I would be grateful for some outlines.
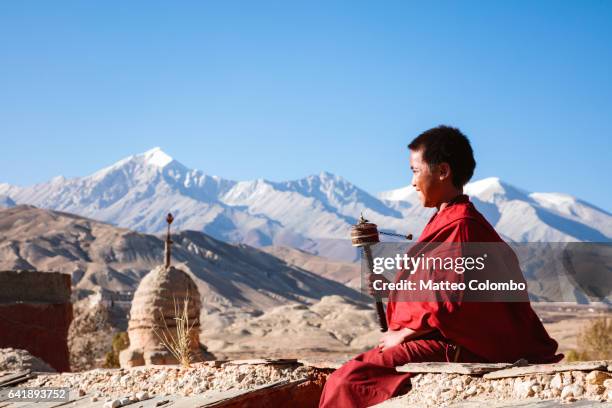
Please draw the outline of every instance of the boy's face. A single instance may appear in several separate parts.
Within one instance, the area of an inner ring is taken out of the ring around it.
[[[435,207],[439,205],[442,189],[442,181],[440,180],[440,176],[438,166],[432,166],[432,170],[422,157],[423,149],[415,151],[411,150],[410,153],[410,167],[413,173],[412,184],[419,196],[420,201],[424,207]]]

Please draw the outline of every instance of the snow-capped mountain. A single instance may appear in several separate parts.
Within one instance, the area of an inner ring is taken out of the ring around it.
[[[174,229],[201,231],[223,240],[260,246],[269,245],[283,245],[338,259],[354,259],[356,253],[348,241],[350,226],[356,223],[361,211],[382,230],[418,235],[431,215],[433,210],[422,208],[412,187],[389,191],[374,196],[338,176],[325,172],[294,181],[274,182],[261,179],[250,181],[231,181],[188,168],[166,154],[159,148],[126,158],[89,176],[72,179],[57,177],[48,182],[24,188],[0,183],[0,194],[9,197],[17,203],[74,213],[143,232],[158,233],[165,229],[165,214],[170,211],[175,215]],[[504,237],[517,241],[610,241],[612,237],[612,214],[568,195],[552,193],[529,193],[509,185],[496,178],[490,178],[468,184],[466,190],[476,205]]]
[[[612,215],[602,209],[566,194],[556,193],[531,193],[508,184],[496,177],[492,177],[469,183],[465,186],[464,191],[475,205],[502,236],[511,241],[522,242],[556,242],[579,241],[609,242],[612,238]],[[407,208],[418,207],[418,196],[412,185],[404,188],[380,193],[379,197],[395,208],[403,206]],[[404,210],[403,215],[409,215]]]

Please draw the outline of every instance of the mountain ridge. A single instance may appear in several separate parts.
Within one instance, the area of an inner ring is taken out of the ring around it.
[[[0,183],[0,196],[5,196],[17,203],[73,213],[142,232],[159,233],[165,228],[164,216],[169,210],[176,215],[175,229],[200,231],[227,242],[240,242],[260,247],[272,245],[292,247],[337,260],[355,260],[357,255],[348,240],[350,228],[364,211],[367,218],[379,225],[381,230],[418,235],[434,211],[422,207],[412,186],[371,194],[342,177],[325,171],[296,180],[280,182],[261,179],[246,181],[229,180],[186,167],[159,148],[127,157],[88,176],[69,179],[56,177],[47,182],[24,188]],[[470,182],[464,189],[477,207],[506,240],[519,242],[540,241],[589,241],[610,242],[612,238],[612,215],[598,207],[568,194],[529,192],[494,177]]]
[[[0,210],[0,270],[15,270],[57,271],[71,275],[74,295],[81,298],[102,290],[123,293],[133,293],[142,277],[163,261],[164,241],[162,237],[132,231],[69,213],[42,209],[31,206],[22,205]],[[286,262],[268,253],[244,244],[229,244],[197,231],[182,231],[173,234],[172,263],[190,274],[196,283],[202,297],[204,310],[208,312],[239,310],[259,311],[292,302],[310,304],[327,295],[338,295],[357,301],[363,301],[362,295],[342,284]]]

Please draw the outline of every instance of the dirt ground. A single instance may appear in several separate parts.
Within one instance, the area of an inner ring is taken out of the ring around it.
[[[327,309],[322,314],[320,306],[297,310],[286,309],[265,315],[256,321],[235,322],[229,330],[224,330],[212,339],[206,335],[201,336],[202,342],[210,345],[217,358],[230,359],[269,358],[290,358],[338,361],[347,360],[375,345],[380,333],[376,326],[373,313],[337,303],[335,298],[332,307],[336,313],[331,315]],[[592,320],[600,316],[612,317],[612,309],[604,305],[599,306],[551,303],[532,305],[549,333],[559,344],[559,352],[565,353],[571,349],[576,349],[579,333]],[[354,330],[348,330],[347,323],[356,322]],[[312,318],[309,313],[314,311],[319,312]],[[261,331],[262,321],[265,321],[265,330]]]

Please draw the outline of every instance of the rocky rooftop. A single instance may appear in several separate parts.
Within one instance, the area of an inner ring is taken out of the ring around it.
[[[98,398],[113,397],[117,398],[134,396],[140,392],[145,392],[149,395],[176,395],[187,396],[226,391],[233,389],[246,390],[283,380],[293,381],[308,378],[310,368],[296,363],[277,363],[263,364],[234,361],[225,363],[213,362],[197,363],[188,368],[177,366],[143,366],[125,369],[96,369],[80,373],[65,373],[53,375],[40,375],[26,383],[25,387],[67,387],[77,390],[81,395],[92,394]]]
[[[193,364],[190,368],[175,366],[148,366],[125,369],[96,369],[79,373],[64,373],[60,374],[42,373],[21,383],[18,387],[70,387],[76,406],[94,406],[116,408],[120,406],[161,406],[166,405],[200,407],[228,407],[239,406],[249,398],[259,402],[253,406],[281,406],[291,402],[301,407],[316,406],[324,380],[341,362],[280,360],[257,360],[217,361]],[[420,363],[398,367],[399,371],[413,372],[412,388],[408,393],[377,405],[382,408],[417,406],[444,406],[467,407],[487,405],[494,406],[518,406],[553,407],[561,403],[579,406],[612,406],[612,360],[561,364],[531,365],[440,363]],[[0,387],[3,378],[0,372]]]

